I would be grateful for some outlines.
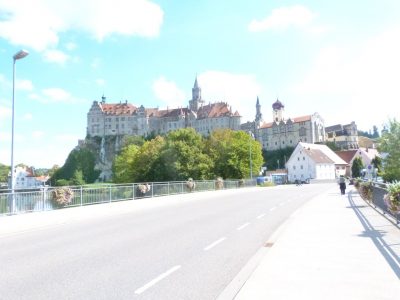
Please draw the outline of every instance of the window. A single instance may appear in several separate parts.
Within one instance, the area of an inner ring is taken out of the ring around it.
[[[300,168],[303,169],[303,165],[301,165]]]
[[[303,155],[303,160],[304,162],[305,158]]]
[[[300,161],[300,157],[298,157],[298,161]]]
[[[293,169],[296,170],[296,166],[293,166]]]

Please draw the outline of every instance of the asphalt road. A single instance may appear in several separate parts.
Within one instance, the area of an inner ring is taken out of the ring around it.
[[[81,218],[71,222],[56,224],[23,232],[0,236],[0,299],[183,299],[216,299],[249,260],[268,240],[271,235],[291,214],[308,200],[327,190],[333,184],[311,184],[300,186],[280,186],[272,188],[252,188],[191,194],[132,201],[126,209],[95,217]],[[135,209],[135,204],[140,201],[141,210]]]

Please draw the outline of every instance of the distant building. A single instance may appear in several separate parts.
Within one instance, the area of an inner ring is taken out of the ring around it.
[[[335,153],[345,161],[349,165],[346,167],[346,171],[345,175],[351,177],[352,177],[351,169],[354,159],[358,157],[361,158],[364,168],[368,168],[370,165],[372,168],[372,160],[376,157],[381,157],[380,153],[376,149],[370,148],[358,148],[358,149],[335,151]]]
[[[306,143],[299,142],[286,164],[286,166],[288,173],[288,180],[291,182],[298,180],[304,181],[312,179],[322,180],[323,179],[334,179],[345,174],[347,163],[334,153],[330,148],[325,145]]]
[[[326,136],[326,140],[329,142],[334,142],[339,148],[344,149],[358,149],[359,145],[358,130],[354,121],[349,124],[343,125],[339,124],[331,126],[325,128]]]
[[[210,134],[213,130],[221,128],[229,128],[233,130],[239,130],[240,126],[241,116],[237,111],[233,112],[232,108],[225,102],[221,102],[205,104],[205,102],[201,95],[201,90],[196,77],[192,91],[192,98],[189,102],[188,107],[171,109],[145,108],[142,104],[139,108],[127,102],[128,101],[117,103],[106,103],[106,99],[103,95],[101,102],[94,101],[87,115],[87,133],[91,136],[101,136],[132,135],[145,136],[152,133],[159,134],[164,134],[176,129],[191,127],[201,134],[206,135]]]
[[[321,143],[325,142],[325,131],[324,122],[320,115],[317,113],[310,115],[286,119],[284,115],[284,104],[277,99],[272,105],[272,120],[274,121],[268,123],[262,122],[256,131],[256,137],[262,145],[263,149],[266,149],[267,151],[276,150],[288,147],[295,147],[298,142],[317,143]],[[261,110],[258,106],[257,110]],[[258,98],[257,103],[259,107]],[[260,117],[260,124],[262,120]]]
[[[22,189],[35,188],[40,187],[45,185],[49,178],[49,176],[35,176],[35,171],[33,167],[29,168],[30,167],[24,167],[18,166],[14,168],[14,188],[17,189]],[[10,174],[9,176],[9,185],[11,188]]]

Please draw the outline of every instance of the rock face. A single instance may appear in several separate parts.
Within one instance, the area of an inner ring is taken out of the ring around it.
[[[100,174],[98,180],[99,182],[103,182],[111,180],[112,176],[112,164],[115,157],[121,149],[123,138],[123,136],[117,136],[95,137],[87,137],[84,141],[80,143],[80,147],[86,147],[90,149],[95,155],[96,159],[95,170],[99,170]]]

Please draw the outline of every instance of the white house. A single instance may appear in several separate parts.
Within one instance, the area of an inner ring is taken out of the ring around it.
[[[303,181],[311,179],[334,179],[341,175],[345,174],[346,167],[347,163],[334,153],[330,148],[325,145],[303,143],[299,142],[286,164],[286,167],[288,171],[288,178],[289,182],[293,182],[297,180],[301,180]]]
[[[30,168],[22,166],[18,166],[14,168],[14,188],[17,189],[35,188],[39,187],[44,186],[45,182],[49,179],[49,176],[39,176],[37,178],[34,174],[35,172],[33,168]],[[10,185],[10,175],[9,177],[9,187]]]

